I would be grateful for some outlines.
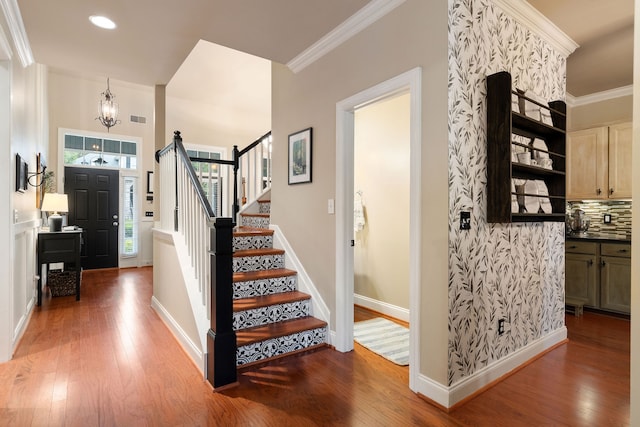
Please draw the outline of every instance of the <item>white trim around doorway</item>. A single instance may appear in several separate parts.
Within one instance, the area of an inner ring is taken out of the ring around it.
[[[353,235],[354,140],[354,112],[358,109],[384,99],[406,92],[410,93],[410,237],[410,260],[409,285],[410,305],[409,309],[410,339],[409,388],[416,391],[419,371],[420,304],[421,298],[420,292],[421,226],[421,107],[422,94],[421,83],[422,69],[418,67],[336,103],[336,320],[334,346],[339,351],[346,352],[353,349],[353,306],[354,302],[353,261],[354,254],[351,242]]]

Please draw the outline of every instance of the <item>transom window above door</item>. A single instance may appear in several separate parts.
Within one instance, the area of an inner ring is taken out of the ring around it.
[[[64,148],[63,153],[64,165],[100,167],[122,169],[137,169],[137,142],[115,139],[111,139],[78,135],[67,133],[64,136]]]

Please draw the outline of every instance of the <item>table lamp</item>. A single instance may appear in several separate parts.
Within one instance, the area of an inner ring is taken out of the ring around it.
[[[62,217],[58,212],[68,212],[68,198],[66,194],[52,193],[46,193],[42,204],[41,211],[54,212],[48,216],[49,232],[58,232],[62,230]]]

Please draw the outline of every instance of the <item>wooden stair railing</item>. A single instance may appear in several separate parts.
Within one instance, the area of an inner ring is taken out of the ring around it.
[[[232,244],[234,221],[230,218],[216,218],[199,181],[183,145],[180,132],[175,130],[172,144],[156,152],[156,159],[160,165],[160,226],[164,229],[171,229],[167,219],[173,217],[173,230],[184,238],[199,286],[203,304],[209,319],[209,329],[207,333],[206,377],[215,389],[236,382],[237,377],[236,362],[236,337],[233,329],[232,310],[233,305],[232,290],[232,257],[233,253]]]

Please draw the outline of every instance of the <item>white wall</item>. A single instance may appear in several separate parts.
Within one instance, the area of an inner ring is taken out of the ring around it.
[[[568,108],[568,115],[567,130],[570,131],[578,130],[624,122],[631,122],[633,113],[633,96],[625,96]]]
[[[253,142],[271,129],[271,115],[266,115],[259,120],[254,120],[250,123],[245,122],[241,113],[227,111],[212,106],[173,96],[167,95],[166,118],[166,126],[167,138],[172,138],[175,130],[181,131],[184,144],[206,145],[226,148],[230,160],[233,146],[237,145],[240,150]]]
[[[420,200],[423,222],[430,225],[422,228],[420,265],[422,298],[420,302],[420,373],[441,384],[447,384],[447,286],[448,279],[447,256],[448,247],[447,118],[447,2],[428,2],[421,0],[408,0],[366,29],[297,74],[276,63],[272,68],[273,87],[272,113],[274,146],[273,151],[272,223],[278,225],[292,246],[331,312],[330,328],[335,328],[336,298],[336,241],[336,217],[327,213],[327,199],[336,197],[336,103],[417,67],[422,69],[421,119],[422,125],[422,176]],[[287,185],[287,135],[313,126],[313,182],[309,184]]]
[[[354,193],[361,190],[366,222],[364,228],[355,233],[354,272],[354,291],[358,295],[403,309],[409,310],[409,163],[410,95],[406,94],[364,107],[355,111],[354,168]],[[357,303],[368,306],[363,300]],[[369,306],[379,311],[379,307]]]
[[[23,67],[18,59],[14,42],[5,35],[10,34],[4,15],[0,16],[0,38],[8,39],[1,46],[9,46],[12,52],[0,51],[0,141],[0,183],[0,199],[5,202],[0,211],[0,240],[4,242],[0,247],[0,362],[9,360],[26,326],[34,304],[35,289],[35,241],[39,224],[35,188],[30,186],[22,193],[15,191],[16,154],[20,154],[29,165],[29,172],[36,172],[36,153],[48,153],[44,136],[46,127],[46,104],[43,97],[46,92],[46,72],[42,66],[34,65]]]
[[[202,356],[203,352],[202,343],[203,337],[199,336],[198,330],[187,291],[186,286],[171,233],[165,233],[156,231],[153,238],[154,254],[157,260],[163,260],[160,262],[156,262],[153,269],[153,292],[152,305],[189,355],[203,371],[203,361]]]
[[[153,218],[144,217],[145,211],[154,211],[154,204],[146,199],[146,171],[153,171],[155,167],[154,110],[154,88],[146,86],[110,79],[110,88],[119,106],[119,118],[121,122],[110,129],[109,134],[140,138],[142,143],[139,148],[137,178],[138,176],[139,236],[140,247],[137,257],[123,259],[119,262],[121,267],[152,264],[152,241],[150,237]],[[99,96],[106,88],[106,77],[82,75],[63,70],[51,69],[48,76],[49,134],[49,155],[47,159],[48,169],[55,171],[58,191],[62,191],[64,171],[58,145],[58,129],[63,128],[107,134],[107,129],[97,121]],[[137,123],[130,120],[131,115],[146,117],[146,123]]]

